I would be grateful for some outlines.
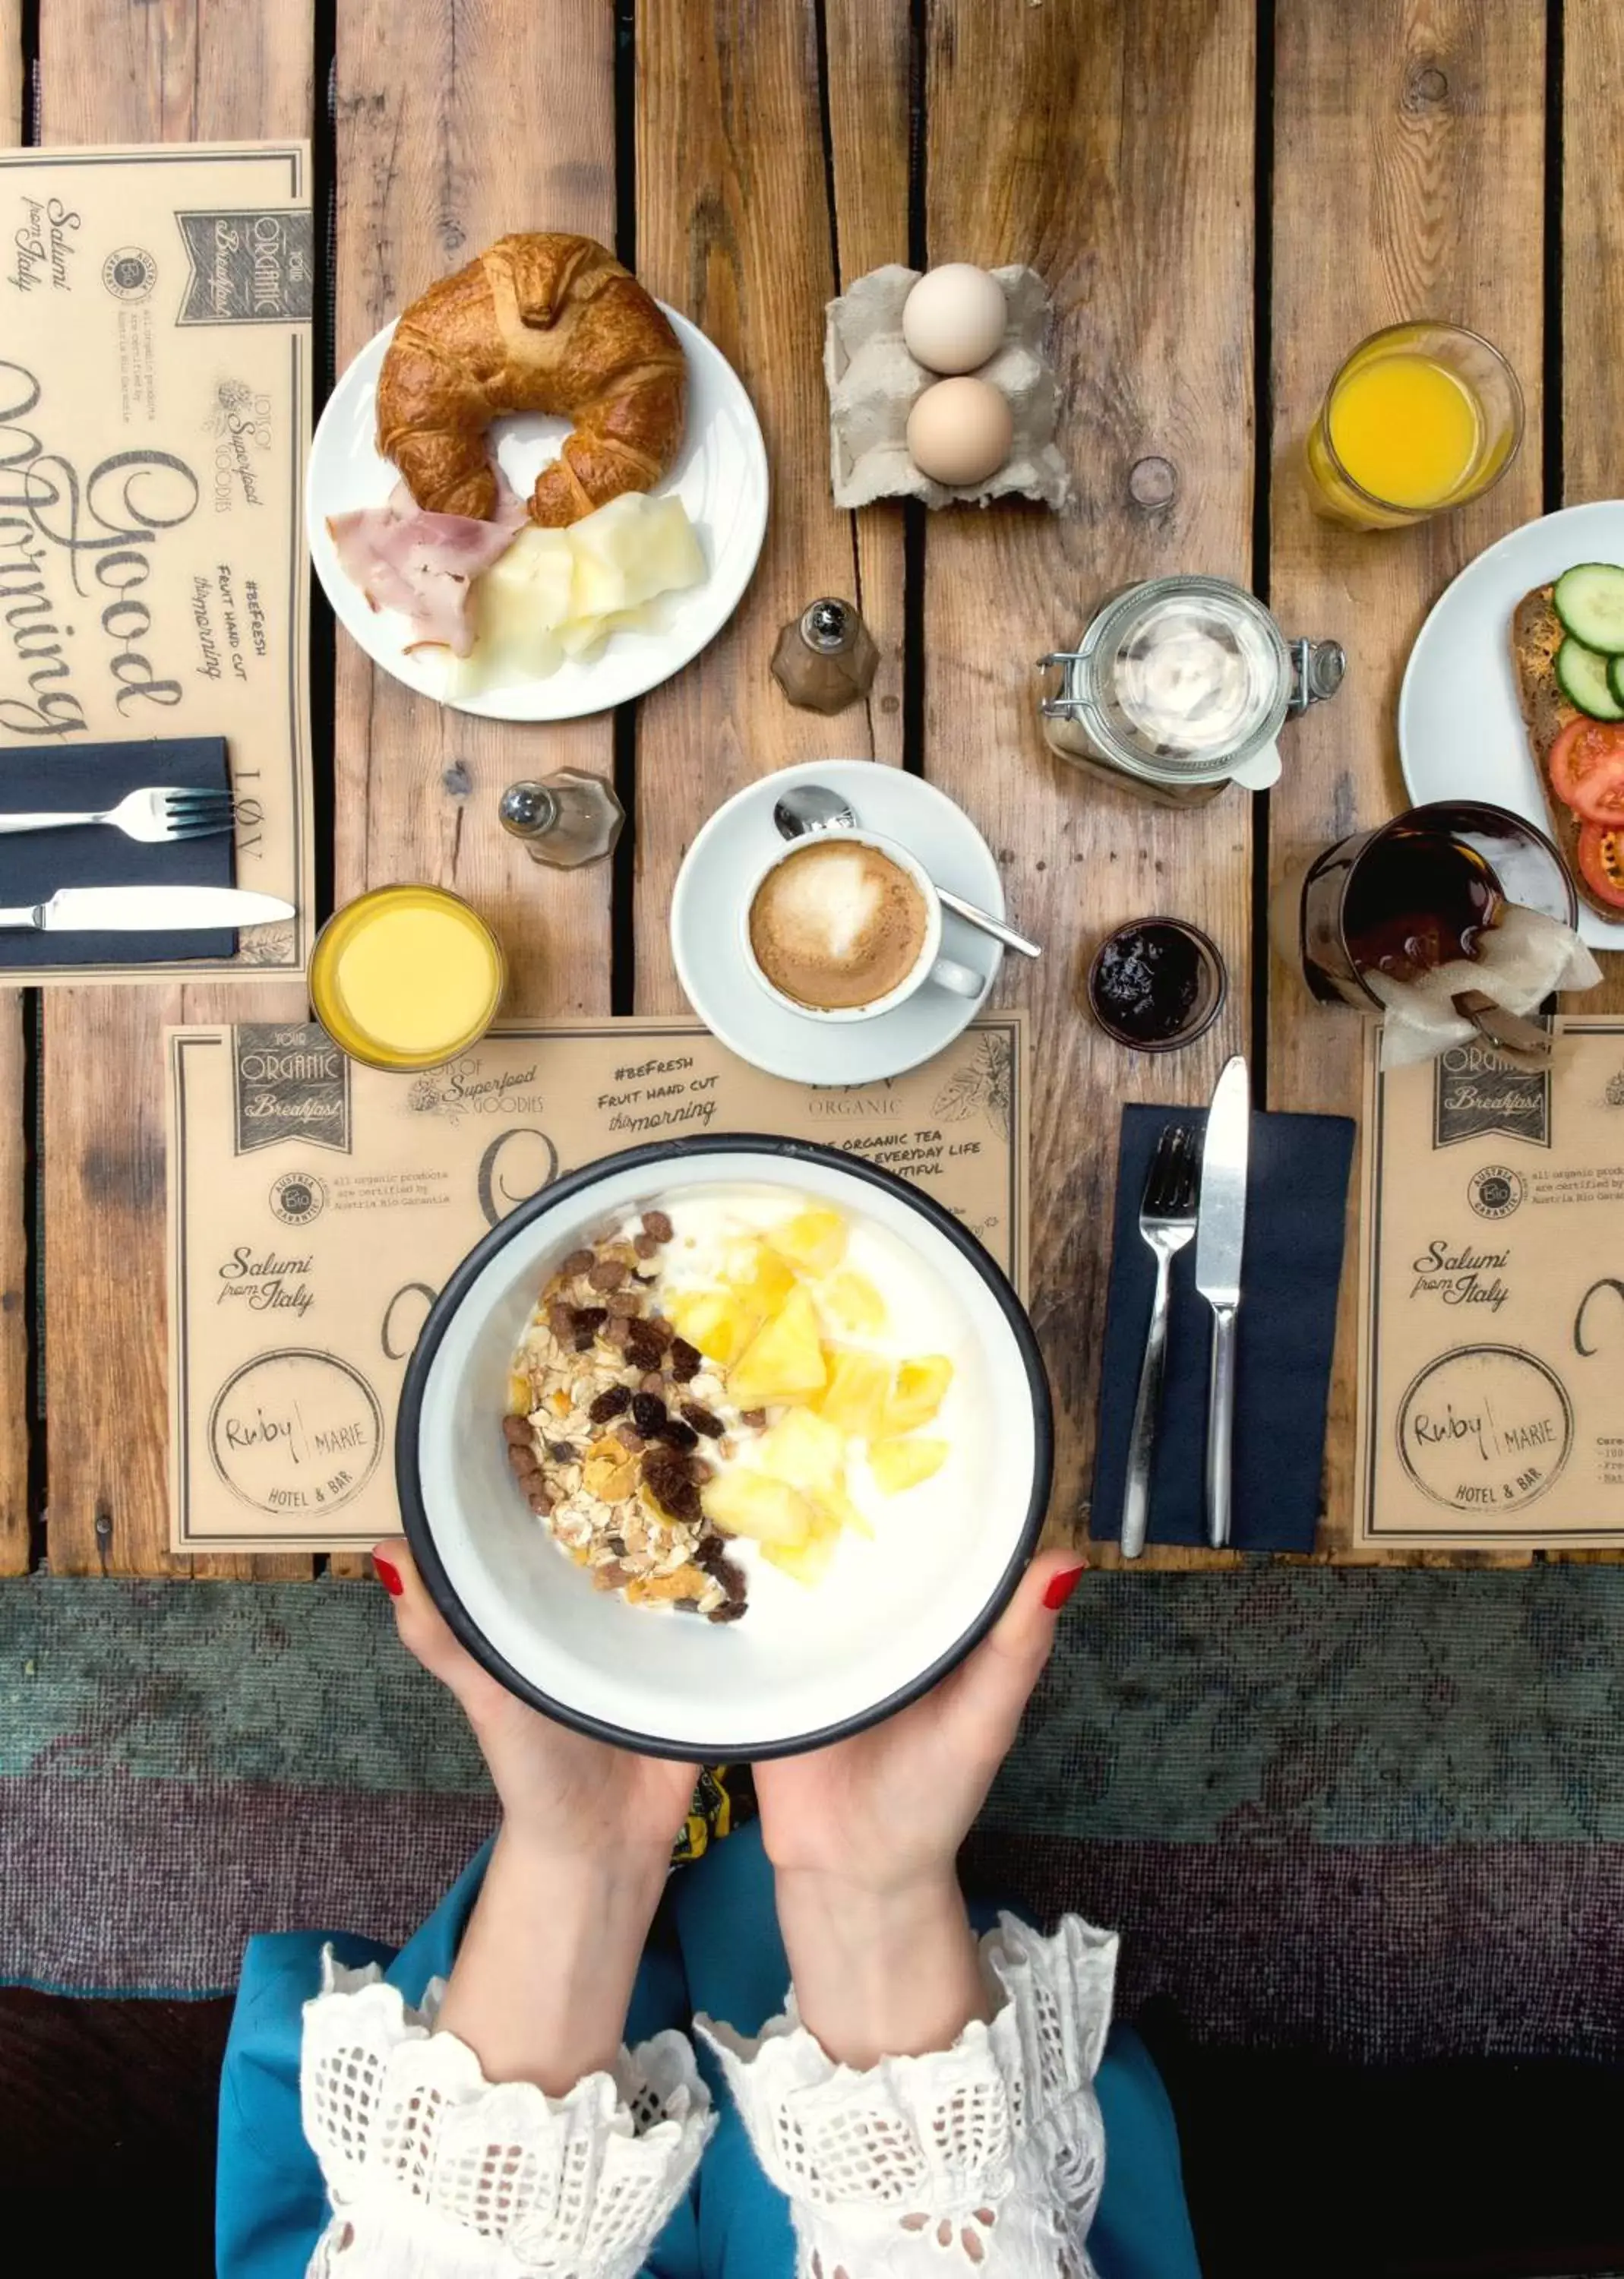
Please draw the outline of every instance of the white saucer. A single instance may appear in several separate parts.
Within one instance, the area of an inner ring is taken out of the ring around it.
[[[1398,734],[1404,781],[1417,803],[1454,799],[1482,800],[1505,808],[1550,833],[1550,813],[1520,709],[1510,648],[1510,616],[1522,595],[1578,562],[1624,562],[1624,501],[1603,501],[1559,510],[1520,527],[1477,556],[1445,590],[1425,622],[1411,652],[1398,703]],[[1578,932],[1592,948],[1624,950],[1624,921],[1609,921],[1582,901]]]
[[[678,978],[694,1011],[728,1050],[771,1075],[813,1085],[862,1084],[894,1077],[933,1057],[954,1040],[985,1005],[926,982],[906,1003],[868,1022],[831,1024],[787,1011],[767,998],[745,963],[739,936],[739,895],[781,840],[773,822],[773,803],[793,785],[816,783],[846,794],[865,827],[908,848],[935,880],[998,917],[1006,914],[1002,884],[993,855],[963,810],[924,780],[887,765],[848,760],[815,762],[780,771],[741,790],[717,810],[693,840],[675,883],[670,917],[672,951]],[[1004,950],[992,938],[944,911],[942,954],[995,980]]]
[[[688,319],[666,308],[688,362],[686,433],[677,459],[656,491],[681,497],[705,554],[709,574],[700,586],[668,599],[659,630],[615,633],[594,659],[565,661],[554,674],[463,697],[448,697],[448,652],[440,648],[403,649],[408,621],[394,611],[375,611],[341,566],[326,524],[329,515],[385,503],[399,478],[374,448],[376,380],[395,326],[385,326],[349,364],[326,404],[312,441],[306,487],[307,535],[314,567],[335,614],[368,656],[412,689],[464,711],[506,719],[558,720],[599,712],[640,695],[672,676],[713,640],[732,614],[754,571],[766,527],[769,473],[761,431],[744,387],[719,350]],[[520,497],[528,496],[540,467],[555,458],[570,423],[540,415],[523,415],[497,422],[490,432],[498,463]]]

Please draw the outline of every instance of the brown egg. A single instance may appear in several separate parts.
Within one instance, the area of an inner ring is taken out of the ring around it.
[[[925,389],[915,401],[908,422],[907,441],[910,458],[923,474],[947,486],[969,486],[984,481],[1007,462],[1013,441],[1013,419],[1008,402],[998,388],[975,377],[946,378]]]

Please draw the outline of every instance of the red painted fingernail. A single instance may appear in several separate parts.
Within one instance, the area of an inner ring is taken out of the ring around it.
[[[1061,1570],[1053,1577],[1045,1592],[1043,1603],[1049,1610],[1059,1610],[1067,1603],[1082,1575],[1086,1571],[1086,1562],[1079,1562],[1076,1566]]]
[[[378,1578],[390,1596],[398,1598],[403,1594],[404,1587],[403,1581],[397,1569],[388,1560],[373,1554],[373,1564]]]

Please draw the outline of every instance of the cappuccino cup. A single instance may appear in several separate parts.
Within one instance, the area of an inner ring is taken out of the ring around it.
[[[785,1010],[825,1023],[848,1023],[869,1019],[895,1009],[927,984],[974,1001],[985,993],[986,977],[940,954],[942,909],[933,883],[915,857],[897,842],[865,830],[824,831],[791,842],[778,851],[755,876],[742,901],[739,921],[743,960],[759,986]]]

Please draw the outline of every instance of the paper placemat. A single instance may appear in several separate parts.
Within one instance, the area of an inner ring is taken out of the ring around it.
[[[1435,1062],[1383,1074],[1375,1064],[1375,1024],[1367,1038],[1364,1189],[1360,1249],[1358,1544],[1494,1548],[1624,1546],[1624,1019],[1559,1019],[1551,1068],[1537,1075],[1517,1070],[1485,1045],[1459,1047]]]
[[[226,738],[239,806],[236,883],[289,901],[295,919],[242,933],[236,959],[165,963],[164,978],[271,978],[303,970],[309,948],[313,869],[303,494],[310,415],[313,251],[307,146],[276,144],[0,151],[0,287],[5,307],[0,383],[0,748],[44,747],[34,807],[50,807],[50,756],[96,742],[206,735]],[[151,980],[151,965],[11,966],[0,938],[0,981]]]
[[[762,1131],[821,1141],[897,1171],[955,1212],[1024,1292],[1027,1263],[1027,1046],[1021,1013],[984,1016],[926,1067],[871,1086],[814,1090],[765,1076],[732,1056],[697,1022],[671,1018],[508,1026],[442,1070],[408,1078],[351,1063],[316,1024],[245,1024],[167,1031],[171,1545],[176,1551],[362,1548],[398,1529],[392,1446],[399,1385],[428,1307],[455,1263],[514,1207],[565,1172],[608,1154],[689,1133]]]

